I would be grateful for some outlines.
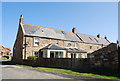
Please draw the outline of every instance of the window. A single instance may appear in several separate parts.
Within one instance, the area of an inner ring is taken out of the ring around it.
[[[99,47],[96,48],[99,49]]]
[[[57,51],[59,52],[51,51],[50,54],[50,58],[63,58],[63,52]]]
[[[52,50],[50,53],[50,58],[54,58],[55,56],[54,57],[54,52]]]
[[[92,46],[90,46],[90,49],[92,49]]]
[[[78,47],[78,43],[74,43],[74,47]]]
[[[38,56],[37,57],[39,56],[39,52],[34,52],[34,56]]]
[[[43,52],[43,58],[47,58],[47,53],[45,52]]]
[[[40,30],[43,32],[44,32],[44,30]]]
[[[58,57],[63,58],[63,52],[60,52],[60,56]]]
[[[56,44],[59,44],[61,42],[57,41]]]
[[[55,58],[58,58],[58,52],[55,52]]]
[[[39,40],[40,42],[39,38],[34,38],[34,46],[39,46]]]
[[[66,46],[66,47],[70,47],[71,45],[71,43],[67,43]]]
[[[55,52],[55,58],[63,58],[63,52]]]
[[[66,34],[66,32],[62,31],[61,30],[62,34]]]
[[[34,31],[30,31],[29,34],[34,34],[36,32]]]

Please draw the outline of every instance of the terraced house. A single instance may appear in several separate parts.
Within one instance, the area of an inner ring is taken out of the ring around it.
[[[102,38],[99,34],[96,36],[87,35],[78,33],[76,28],[74,28],[73,27],[72,32],[60,30],[50,28],[39,26],[28,24],[26,24],[22,21],[24,21],[23,17],[21,14],[20,18],[18,31],[14,45],[13,50],[13,58],[14,60],[18,60],[27,59],[28,56],[37,56],[43,58],[87,58],[87,54],[99,49],[106,46],[110,44],[109,39],[108,41],[107,37]]]

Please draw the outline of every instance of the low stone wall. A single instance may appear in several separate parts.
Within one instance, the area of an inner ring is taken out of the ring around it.
[[[39,58],[36,60],[22,60],[20,64],[22,64],[34,66],[38,66],[51,67],[65,68],[70,69],[75,68],[73,69],[84,68],[89,68],[90,67],[89,63],[90,64],[87,60],[83,59],[77,59],[63,58]]]

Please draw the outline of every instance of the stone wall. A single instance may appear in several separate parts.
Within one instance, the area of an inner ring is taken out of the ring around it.
[[[91,63],[92,67],[107,67],[113,69],[117,69],[118,67],[118,48],[117,44],[113,43],[111,43],[111,44],[106,47],[105,47],[94,52],[89,55],[90,60],[91,58]]]
[[[17,38],[16,36],[17,40],[16,38],[15,43],[13,49],[13,60],[17,61],[21,61],[23,57],[23,45],[24,47],[23,42],[23,33],[21,25],[19,25],[18,33],[17,34]]]
[[[22,64],[34,66],[38,66],[51,67],[63,68],[72,69],[88,69],[90,65],[88,64],[90,64],[89,61],[88,61],[85,59],[78,59],[64,58],[39,58],[35,60],[27,60],[29,59],[25,60],[22,60],[20,63]]]

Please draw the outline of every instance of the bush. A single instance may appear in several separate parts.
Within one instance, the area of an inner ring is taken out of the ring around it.
[[[8,58],[4,57],[2,57],[2,60],[8,60]]]
[[[5,58],[9,59],[11,57],[7,55],[3,56],[3,58]]]
[[[35,60],[39,57],[35,56],[28,56],[27,59],[31,60]]]

